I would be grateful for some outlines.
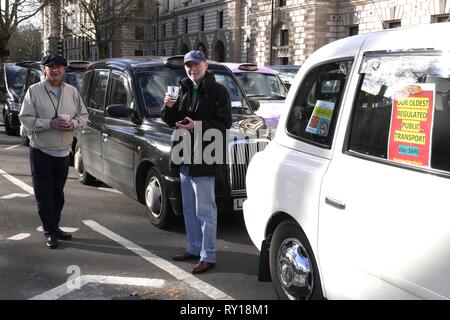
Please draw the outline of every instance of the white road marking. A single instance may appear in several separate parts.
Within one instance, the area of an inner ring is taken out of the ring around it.
[[[6,239],[10,240],[22,240],[30,236],[30,234],[28,233],[20,233],[16,235],[8,238]]]
[[[107,237],[123,246],[164,271],[170,274],[177,279],[182,281],[213,299],[220,299],[233,300],[235,299],[220,290],[201,280],[171,263],[167,261],[147,250],[139,246],[104,227],[92,220],[83,220],[84,223],[95,231]]]
[[[73,291],[81,289],[85,285],[89,283],[104,284],[122,285],[151,287],[160,288],[165,284],[165,280],[161,279],[136,278],[130,277],[104,276],[100,275],[83,275],[71,280],[72,283],[77,283],[81,284],[77,287],[74,287],[68,283],[65,283],[57,287],[43,293],[30,298],[30,300],[56,300],[69,293]]]
[[[0,199],[4,199],[21,198],[30,196],[29,192],[28,194],[20,193],[14,193],[0,197]]]
[[[60,228],[62,231],[71,233],[75,232],[79,230],[79,228],[67,227],[60,227]],[[44,231],[42,226],[40,226],[35,229],[39,232],[43,232]]]
[[[98,191],[99,190],[115,193],[121,193],[121,192],[117,190],[112,188],[98,187]]]
[[[22,146],[22,144],[17,144],[19,145],[13,145],[9,147],[5,148],[5,150],[9,150]]]
[[[0,169],[0,174],[8,180],[25,191],[26,192],[32,195],[34,195],[34,191],[33,188],[28,185],[20,180],[12,176],[6,172],[4,170]]]

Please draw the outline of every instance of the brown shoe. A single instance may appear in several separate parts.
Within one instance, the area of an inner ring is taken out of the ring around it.
[[[207,271],[215,266],[215,263],[211,262],[201,261],[199,261],[194,267],[191,272],[193,273],[191,274],[199,274]]]
[[[183,254],[175,256],[171,259],[174,261],[181,261],[196,260],[200,259],[200,257],[196,255],[191,254],[187,252],[184,252]]]

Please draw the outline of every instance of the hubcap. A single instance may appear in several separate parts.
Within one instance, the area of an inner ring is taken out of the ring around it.
[[[284,240],[281,244],[278,253],[277,263],[279,279],[283,290],[289,299],[294,300],[301,299],[307,299],[311,296],[313,287],[313,273],[311,261],[304,247],[298,239],[290,238]]]
[[[162,204],[161,201],[161,189],[160,184],[157,178],[155,177],[151,177],[148,183],[146,190],[145,196],[147,208],[149,209],[151,213],[155,218],[159,218],[161,211]]]

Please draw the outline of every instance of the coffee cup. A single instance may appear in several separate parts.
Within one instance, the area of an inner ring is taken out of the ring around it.
[[[60,114],[59,117],[60,118],[66,121],[66,122],[70,121],[71,118],[69,114]]]
[[[173,100],[177,100],[177,99],[179,95],[179,87],[177,86],[168,86],[167,88],[169,95],[172,101]]]

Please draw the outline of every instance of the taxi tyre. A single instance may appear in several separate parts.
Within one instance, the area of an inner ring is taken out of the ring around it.
[[[163,179],[159,173],[155,168],[151,168],[148,172],[145,185],[144,196],[146,208],[146,211],[152,224],[157,227],[161,229],[165,229],[172,223],[173,215],[169,200],[167,191]]]
[[[84,168],[82,159],[81,148],[78,142],[75,148],[74,163],[75,168],[79,175],[79,182],[80,182],[85,185],[93,185],[95,181],[95,177],[94,177],[87,172]]]
[[[14,136],[18,134],[18,131],[11,128],[10,121],[10,117],[9,117],[7,112],[5,112],[3,116],[4,117],[4,121],[5,131],[7,135]]]
[[[285,300],[308,300],[323,299],[323,297],[317,265],[315,261],[314,255],[307,239],[300,227],[294,221],[284,221],[276,228],[271,241],[269,254],[270,272],[276,293],[279,298]],[[305,275],[305,281],[297,286],[293,278],[295,275],[298,279]],[[302,272],[302,270],[296,270],[295,267],[300,262],[306,272]]]

